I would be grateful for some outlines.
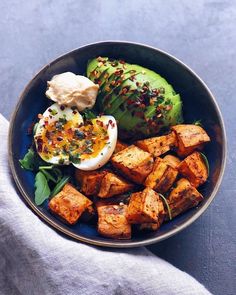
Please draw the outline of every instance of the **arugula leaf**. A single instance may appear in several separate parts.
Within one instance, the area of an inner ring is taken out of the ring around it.
[[[64,176],[57,184],[54,188],[52,192],[51,193],[51,197],[55,196],[56,194],[60,192],[67,182],[69,181],[70,177],[71,176]]]
[[[35,167],[34,158],[35,160],[35,155],[34,151],[30,148],[26,154],[25,154],[24,158],[19,160],[20,163],[22,168],[26,169],[27,170],[33,171]]]
[[[208,176],[209,176],[210,171],[209,162],[205,154],[201,153],[200,153],[205,163],[207,168]]]
[[[45,169],[43,169],[39,168],[39,172],[40,170],[44,175],[46,177],[47,181],[51,180],[52,182],[57,183],[57,180],[53,177],[51,173],[50,173]]]
[[[51,170],[55,167],[52,165],[48,165],[50,166],[39,166],[39,170],[43,170],[41,169],[46,170]]]
[[[47,180],[43,173],[40,171],[36,174],[35,181],[35,201],[36,205],[40,205],[49,197],[50,193],[51,192],[49,187],[48,184]]]
[[[162,194],[158,193],[159,195],[163,200],[167,208],[169,216],[169,219],[172,220],[172,217],[171,210],[167,201],[167,200]]]
[[[46,166],[50,167],[52,166],[48,166],[48,164],[39,157],[37,153],[32,149],[34,148],[30,148],[26,154],[25,154],[24,158],[19,160],[20,163],[22,168],[27,170],[34,171],[38,171],[40,166]],[[46,168],[49,169],[51,168]]]
[[[53,171],[54,174],[57,180],[58,183],[61,179],[63,175],[61,170],[58,168],[54,166]]]

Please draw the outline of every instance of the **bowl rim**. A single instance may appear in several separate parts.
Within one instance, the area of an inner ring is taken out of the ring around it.
[[[164,240],[180,232],[186,228],[191,224],[199,217],[203,214],[215,197],[223,178],[226,164],[227,144],[225,127],[222,115],[219,107],[214,96],[204,81],[189,67],[182,61],[165,51],[155,47],[140,43],[130,41],[114,40],[108,40],[104,41],[100,41],[87,44],[62,54],[42,67],[27,84],[20,95],[14,111],[13,112],[10,119],[10,123],[8,135],[8,159],[13,178],[24,200],[31,209],[44,221],[52,227],[62,233],[78,241],[94,245],[95,246],[99,246],[115,248],[130,248],[150,245]],[[79,50],[100,45],[108,45],[110,44],[120,44],[135,45],[156,51],[167,57],[180,65],[200,82],[207,92],[217,114],[222,132],[223,141],[222,145],[222,157],[220,173],[218,179],[212,192],[205,204],[192,216],[185,222],[179,226],[165,233],[159,237],[148,238],[142,241],[135,241],[133,242],[128,240],[116,241],[118,240],[102,241],[96,240],[79,235],[71,232],[48,217],[37,207],[24,190],[24,189],[18,177],[14,164],[12,145],[14,123],[21,104],[30,87],[32,81],[34,81],[41,73],[44,70],[52,64],[69,55]]]

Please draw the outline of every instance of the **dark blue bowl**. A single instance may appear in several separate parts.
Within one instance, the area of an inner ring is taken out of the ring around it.
[[[23,197],[33,211],[54,228],[69,236],[81,241],[95,245],[115,247],[133,247],[151,244],[167,238],[177,233],[185,228],[198,218],[207,208],[215,196],[221,182],[224,170],[226,157],[226,138],[224,126],[221,114],[216,102],[210,91],[204,83],[193,71],[180,61],[168,54],[160,50],[144,45],[127,42],[109,41],[105,42],[96,43],[81,47],[60,57],[47,65],[29,82],[22,94],[17,105],[11,121],[9,135],[9,154],[10,164],[15,181]],[[46,109],[48,101],[45,96],[46,82],[55,75],[66,71],[70,71],[79,74],[85,74],[87,64],[88,60],[98,56],[106,56],[116,58],[121,58],[130,63],[135,63],[153,70],[165,77],[169,83],[173,85],[175,90],[180,93],[183,100],[185,122],[192,122],[197,119],[201,119],[203,124],[212,140],[207,146],[205,152],[209,160],[210,168],[210,173],[209,180],[200,190],[205,197],[203,202],[196,208],[192,209],[169,222],[162,225],[159,231],[135,236],[131,240],[121,241],[104,238],[98,235],[95,226],[82,223],[72,226],[67,225],[60,221],[47,210],[47,203],[42,207],[37,207],[34,203],[34,177],[33,173],[22,170],[19,164],[19,160],[26,152],[31,142],[32,138],[27,135],[27,130],[31,123],[35,121],[38,113],[42,113]]]

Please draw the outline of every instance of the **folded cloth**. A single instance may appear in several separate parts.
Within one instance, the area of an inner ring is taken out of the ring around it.
[[[8,122],[0,115],[0,136],[1,140],[0,149],[0,294],[21,294],[25,295],[60,294],[150,294],[170,294],[193,295],[210,294],[205,288],[192,277],[152,254],[144,247],[125,250],[103,249],[81,243],[64,237],[41,221],[23,202],[15,188],[8,165],[7,142]]]

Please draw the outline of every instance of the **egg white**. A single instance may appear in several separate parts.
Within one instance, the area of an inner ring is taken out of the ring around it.
[[[34,138],[35,138],[35,142],[37,150],[38,150],[37,142],[37,137],[41,136],[45,128],[45,121],[47,120],[49,124],[59,120],[59,118],[64,118],[68,121],[72,121],[76,124],[77,123],[83,123],[83,119],[81,115],[78,111],[74,112],[71,108],[59,106],[57,103],[54,103],[44,112],[42,116],[43,116],[40,120],[36,130]],[[49,163],[54,164],[59,164],[63,159],[63,164],[67,165],[70,164],[69,157],[69,155],[63,155],[61,154],[57,156],[54,156],[50,158],[49,159],[45,157],[43,153],[41,153],[38,151],[38,153],[43,160]]]
[[[108,162],[112,155],[114,151],[116,145],[117,139],[117,124],[115,119],[113,116],[105,115],[92,120],[92,124],[93,122],[95,123],[97,119],[103,122],[103,124],[107,124],[108,128],[107,131],[109,139],[108,139],[106,144],[96,157],[87,159],[81,159],[81,162],[77,164],[73,163],[72,164],[77,168],[81,170],[88,171],[94,170],[98,169],[103,166]]]
[[[103,166],[108,162],[114,151],[116,145],[117,139],[117,125],[114,116],[104,115],[91,120],[92,123],[95,124],[97,119],[103,122],[103,124],[108,126],[107,131],[108,138],[105,145],[96,157],[91,156],[87,159],[81,159],[81,163],[74,163],[69,160],[69,154],[60,154],[49,158],[45,157],[44,153],[38,152],[41,158],[46,162],[53,164],[59,164],[62,160],[64,165],[68,165],[72,163],[75,167],[81,170],[88,171],[96,170]],[[40,137],[45,130],[45,123],[46,121],[50,124],[59,120],[59,118],[64,118],[68,121],[74,122],[74,124],[79,123],[83,123],[83,119],[81,115],[77,110],[76,114],[70,107],[62,107],[56,103],[54,103],[43,113],[42,117],[39,121],[34,137],[37,150],[38,150],[37,142],[37,138]]]

